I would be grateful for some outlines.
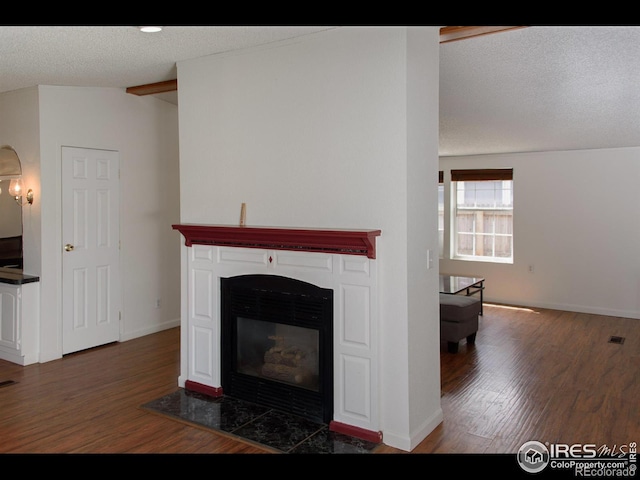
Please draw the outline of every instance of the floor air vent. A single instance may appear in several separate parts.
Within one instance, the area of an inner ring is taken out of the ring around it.
[[[624,337],[616,336],[611,336],[609,340],[609,343],[623,344],[625,340],[625,338]]]
[[[18,383],[12,380],[7,380],[5,381],[0,381],[0,387],[3,387],[12,385]]]

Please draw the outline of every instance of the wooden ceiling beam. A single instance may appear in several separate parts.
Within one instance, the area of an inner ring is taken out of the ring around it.
[[[527,28],[524,26],[445,26],[440,29],[440,43],[444,43],[461,40],[478,36],[522,28]]]
[[[174,91],[178,90],[177,89],[177,80],[170,80],[166,81],[160,82],[155,83],[142,85],[131,87],[126,88],[126,92],[132,94],[140,96],[156,94]]]

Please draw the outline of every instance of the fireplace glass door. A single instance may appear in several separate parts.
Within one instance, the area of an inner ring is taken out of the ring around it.
[[[304,388],[317,392],[320,391],[319,378],[319,330],[272,322],[266,322],[238,316],[237,323],[237,354],[236,363],[238,373],[250,375]]]
[[[233,396],[319,421],[330,422],[333,411],[333,291],[290,278],[268,275],[245,275],[221,279],[222,347],[222,387],[226,395]]]

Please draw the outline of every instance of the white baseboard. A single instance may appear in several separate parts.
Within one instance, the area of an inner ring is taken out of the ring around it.
[[[121,334],[120,340],[121,342],[130,340],[151,334],[166,330],[172,328],[180,326],[180,320],[179,318],[160,324],[151,326],[132,332],[125,333]]]
[[[519,306],[531,308],[540,308],[581,313],[593,314],[617,317],[640,319],[640,311],[632,311],[626,310],[610,309],[580,305],[556,303],[538,302],[518,301],[484,297],[483,303],[492,303]]]

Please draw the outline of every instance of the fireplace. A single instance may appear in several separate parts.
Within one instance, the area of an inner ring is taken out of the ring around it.
[[[381,230],[328,229],[178,224],[172,226],[184,235],[181,337],[181,368],[178,383],[186,389],[216,397],[224,395],[240,397],[329,423],[329,429],[376,442],[381,442],[379,329],[376,242]],[[284,369],[280,364],[298,356],[300,360]]]
[[[316,421],[330,423],[333,413],[333,291],[291,278],[273,275],[242,275],[229,278],[221,278],[221,301],[222,387],[227,395],[291,413]]]

